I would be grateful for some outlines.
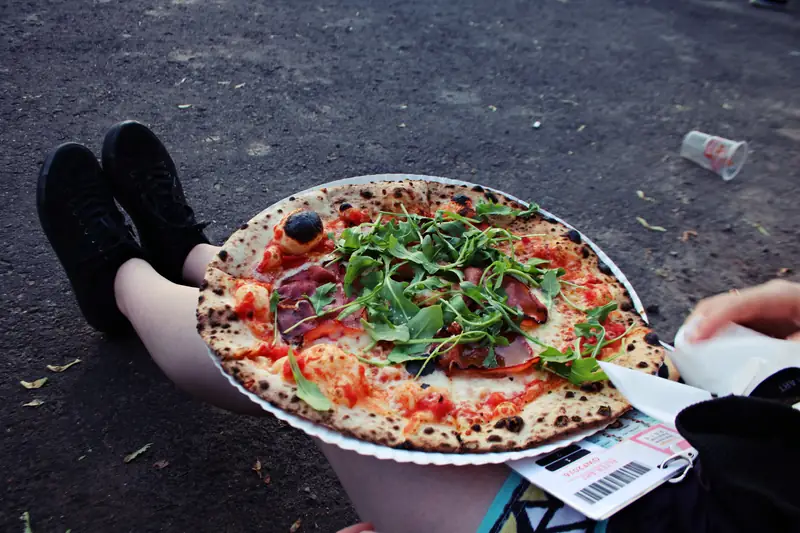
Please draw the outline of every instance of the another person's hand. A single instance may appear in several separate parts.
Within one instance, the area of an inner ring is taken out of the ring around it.
[[[800,341],[800,284],[783,280],[773,280],[762,285],[709,297],[700,301],[686,323],[686,339],[690,342],[697,342],[711,338],[729,323],[739,324],[760,332],[777,338]]]

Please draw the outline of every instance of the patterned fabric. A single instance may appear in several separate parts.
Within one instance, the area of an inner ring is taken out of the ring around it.
[[[605,533],[607,521],[598,523],[593,521],[549,495],[523,478],[515,472],[511,473],[495,498],[478,530],[478,533]]]

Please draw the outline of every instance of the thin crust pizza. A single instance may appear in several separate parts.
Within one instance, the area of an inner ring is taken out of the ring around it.
[[[432,451],[470,453],[526,449],[579,430],[607,424],[631,407],[608,381],[597,361],[608,361],[654,375],[665,359],[662,346],[634,309],[626,289],[576,232],[538,212],[536,205],[526,206],[482,187],[408,180],[337,186],[292,197],[265,210],[234,233],[208,267],[197,310],[198,330],[225,370],[250,391],[278,407],[357,438],[389,446]]]

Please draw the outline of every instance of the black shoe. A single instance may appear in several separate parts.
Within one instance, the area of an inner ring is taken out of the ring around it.
[[[155,269],[164,276],[174,282],[181,283],[183,265],[187,256],[195,245],[209,242],[203,232],[204,224],[199,224],[185,198],[174,163],[165,147],[152,131],[138,122],[126,121],[115,125],[106,134],[102,151],[102,166],[115,197],[131,217],[137,229],[141,243]]]
[[[116,206],[110,189],[94,154],[84,146],[68,142],[56,148],[46,159],[39,174],[37,190],[37,210],[42,227],[66,272],[82,312],[88,323],[97,330],[110,333],[118,333],[129,330],[130,324],[117,307],[114,292],[114,280],[119,267],[130,258],[142,257],[143,253],[124,217]]]

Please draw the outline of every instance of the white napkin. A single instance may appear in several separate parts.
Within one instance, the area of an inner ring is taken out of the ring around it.
[[[683,326],[678,332],[675,341],[675,351],[669,354],[687,385],[704,389],[718,395],[747,395],[766,378],[784,368],[793,367],[800,367],[800,343],[772,338],[738,325],[730,325],[710,340],[694,343],[686,342]]]

